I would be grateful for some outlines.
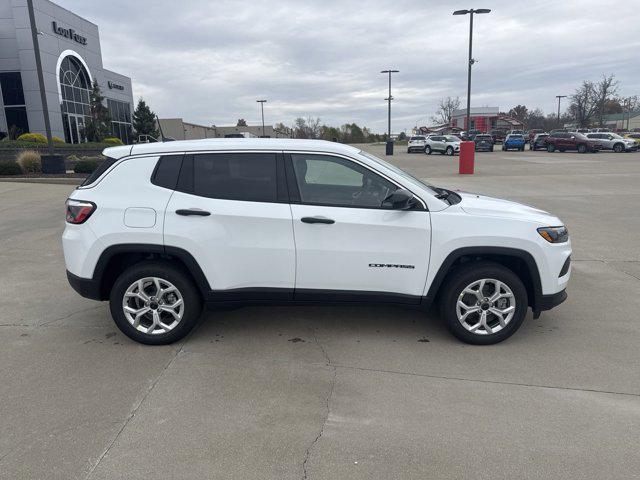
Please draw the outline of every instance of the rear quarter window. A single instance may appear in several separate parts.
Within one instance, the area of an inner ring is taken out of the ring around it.
[[[114,158],[107,157],[84,181],[80,186],[88,186],[92,184],[104,173],[113,165],[119,160]]]
[[[165,155],[160,158],[157,163],[151,178],[151,183],[155,185],[174,190],[177,185],[179,176],[183,161],[183,155]]]

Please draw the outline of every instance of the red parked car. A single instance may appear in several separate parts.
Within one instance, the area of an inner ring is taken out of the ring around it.
[[[578,153],[595,152],[602,149],[602,145],[597,141],[588,138],[584,135],[577,132],[552,132],[546,139],[547,151],[551,153],[558,149],[561,153],[568,150],[577,150]]]

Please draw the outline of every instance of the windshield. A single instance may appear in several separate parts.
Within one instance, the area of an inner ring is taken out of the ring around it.
[[[415,136],[410,138],[410,141],[415,141],[426,140],[426,137],[422,136]]]
[[[477,137],[476,135],[476,140],[491,140],[492,138],[491,136],[487,135],[478,135]]]
[[[460,140],[458,137],[450,135],[446,135],[445,138],[447,142],[459,142]]]
[[[509,139],[523,139],[523,136],[521,135],[513,134],[509,136]]]
[[[611,133],[608,135],[610,135],[614,138],[619,139],[621,139],[624,138],[619,135],[615,133]]]
[[[363,150],[362,149],[359,153],[364,156],[377,163],[387,168],[397,174],[403,177],[418,183],[423,186],[432,190],[437,193],[440,193],[434,186],[429,183],[419,179],[391,164]]]

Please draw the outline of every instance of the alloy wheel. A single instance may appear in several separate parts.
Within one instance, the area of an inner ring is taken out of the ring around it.
[[[494,334],[504,329],[512,319],[516,310],[515,296],[508,285],[496,279],[484,278],[473,282],[463,289],[458,298],[456,305],[456,312],[458,320],[465,329],[472,333],[480,335],[487,335]]]
[[[184,301],[181,293],[173,284],[161,278],[155,277],[145,277],[136,281],[129,286],[125,292],[122,303],[125,319],[137,330],[146,334],[156,335],[167,333],[175,328],[181,322],[184,312]]]

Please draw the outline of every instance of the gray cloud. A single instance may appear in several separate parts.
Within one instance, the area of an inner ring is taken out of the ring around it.
[[[382,132],[386,127],[386,78],[378,72],[390,66],[402,71],[394,77],[394,131],[428,122],[441,96],[465,96],[468,17],[452,17],[452,10],[470,7],[465,1],[408,1],[256,1],[248,3],[225,0],[153,0],[112,0],[108,3],[83,0],[58,0],[60,4],[99,25],[105,66],[133,77],[135,97],[144,97],[161,117],[180,116],[195,123],[228,125],[243,117],[252,124],[260,120],[256,98],[268,98],[265,114],[267,121],[291,123],[296,116],[320,116],[323,122],[336,125],[354,121]],[[569,94],[583,79],[596,79],[603,73],[616,73],[625,95],[640,94],[640,80],[638,22],[627,0],[602,0],[520,2],[488,0],[475,5],[493,9],[492,14],[479,16],[474,26],[474,57],[478,60],[473,73],[472,104],[499,106],[505,110],[518,103],[555,112],[555,94]]]

